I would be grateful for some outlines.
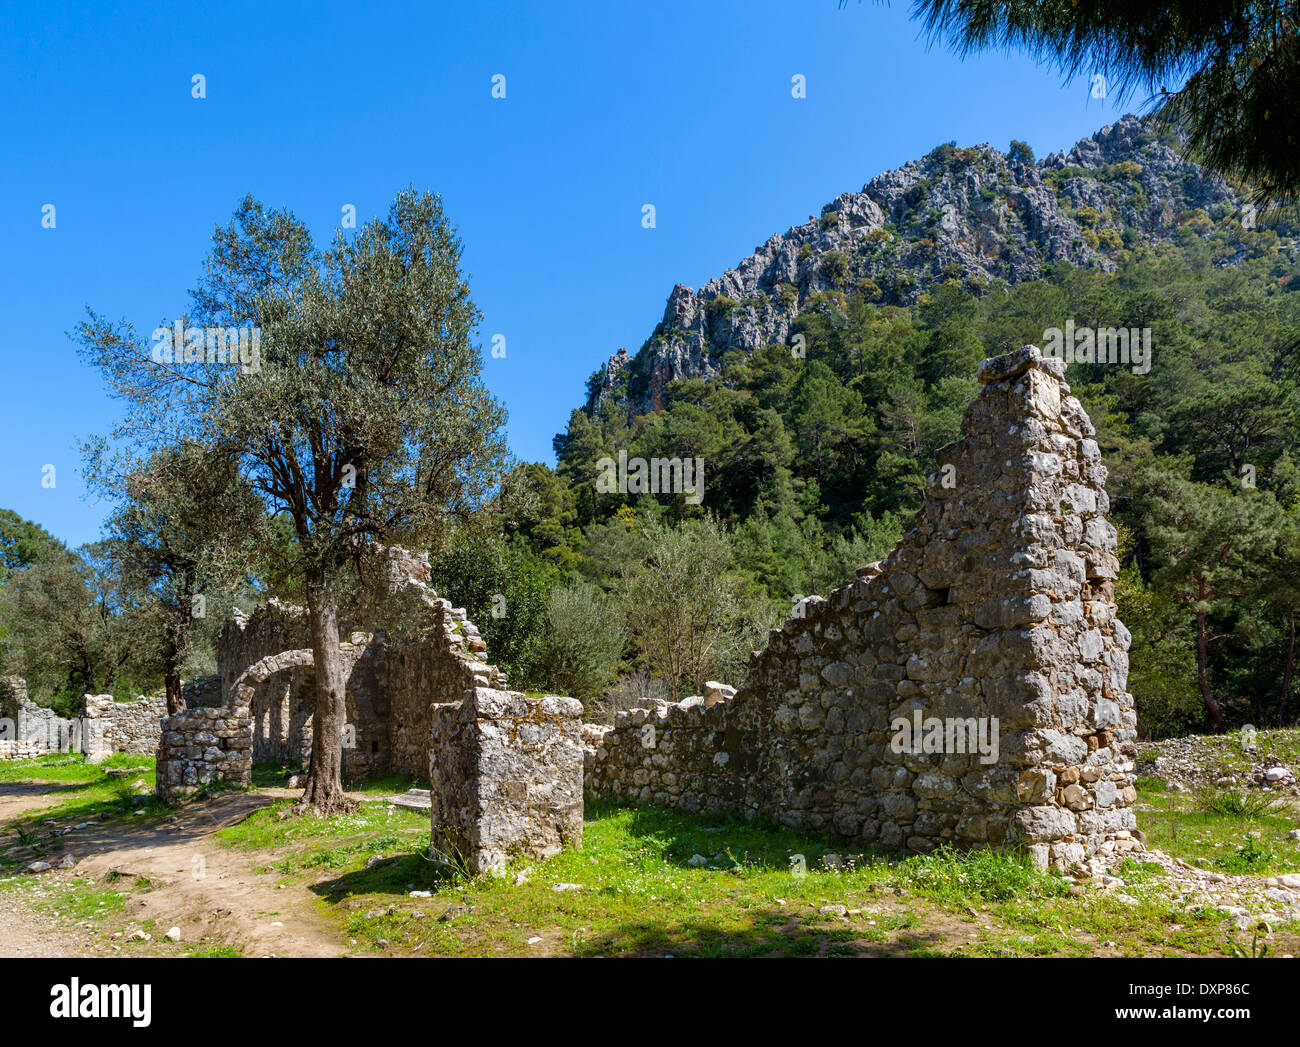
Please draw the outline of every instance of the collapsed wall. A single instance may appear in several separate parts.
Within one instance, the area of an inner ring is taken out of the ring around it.
[[[963,846],[1025,845],[1039,867],[1070,865],[1097,851],[1140,849],[1132,808],[1136,715],[1127,682],[1129,636],[1115,609],[1116,533],[1105,517],[1108,505],[1095,430],[1063,378],[1064,364],[1028,346],[980,365],[980,394],[964,415],[961,440],[941,450],[914,527],[882,563],[870,565],[826,600],[811,597],[753,658],[745,687],[731,699],[620,713],[612,729],[588,727],[587,788],[592,795],[697,810],[733,810],[790,825],[828,831],[861,844],[925,852],[945,842]]]
[[[166,710],[165,696],[139,696],[135,701],[117,702],[112,695],[84,695],[77,715],[70,719],[63,718],[54,710],[37,704],[29,699],[25,681],[17,676],[0,679],[0,759],[29,758],[55,752],[76,752],[98,757],[115,753],[150,754],[156,749],[161,731],[161,720]]]
[[[167,711],[165,695],[142,696],[132,702],[117,702],[112,695],[86,695],[83,700],[85,752],[91,754],[100,752],[151,755],[156,751],[161,734],[161,722]]]

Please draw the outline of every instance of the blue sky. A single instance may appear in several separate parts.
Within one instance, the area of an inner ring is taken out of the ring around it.
[[[464,264],[484,319],[478,341],[506,336],[506,358],[485,357],[485,381],[508,408],[511,449],[522,459],[552,461],[551,439],[583,399],[584,379],[621,345],[635,352],[659,319],[674,282],[697,287],[838,195],[951,139],[963,145],[1024,139],[1041,156],[1074,143],[1125,111],[1092,96],[1086,76],[1070,85],[1022,56],[993,53],[960,61],[940,46],[928,50],[904,3],[837,5],[837,0],[351,4],[332,3],[92,4],[83,9],[45,0],[30,15],[0,12],[0,111],[6,114],[0,177],[0,349],[4,363],[0,386],[0,502],[74,545],[97,538],[107,507],[84,500],[75,441],[110,428],[118,409],[67,337],[88,306],[148,330],[184,309],[215,224],[226,222],[244,193],[293,210],[325,242],[350,203],[361,221],[385,212],[396,191],[410,184],[440,192],[465,244]],[[793,75],[806,77],[807,98],[791,98]],[[641,227],[645,203],[656,206],[657,228]],[[505,100],[490,96],[495,74],[506,77]],[[193,75],[206,77],[206,98],[192,98]],[[55,228],[41,228],[45,204],[55,204]],[[41,486],[46,464],[56,466],[56,486]]]

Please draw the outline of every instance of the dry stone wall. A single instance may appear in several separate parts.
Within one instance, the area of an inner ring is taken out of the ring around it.
[[[573,698],[553,696],[531,698],[521,693],[480,686],[471,689],[461,703],[434,705],[429,750],[432,815],[432,848],[447,860],[477,873],[499,870],[513,857],[545,858],[581,841],[583,816],[582,705]]]
[[[93,757],[102,757],[113,753],[152,754],[157,747],[167,703],[162,695],[140,696],[135,701],[119,702],[110,695],[84,695],[78,715],[71,719],[62,718],[52,709],[38,705],[28,698],[25,681],[18,677],[9,677],[0,682],[0,759],[30,758],[52,752],[81,752]]]
[[[226,709],[200,708],[186,711],[166,717],[157,755],[156,793],[167,803],[196,791],[203,785],[222,782],[239,787],[251,786],[251,720],[246,705]]]
[[[733,698],[621,713],[612,729],[586,728],[588,789],[591,794],[697,810],[736,810],[793,826],[829,831],[862,845],[924,852],[946,842],[962,846],[1024,845],[1041,867],[1065,867],[1097,854],[1141,848],[1132,809],[1136,715],[1127,684],[1129,633],[1116,616],[1113,586],[1118,564],[1095,429],[1063,379],[1064,365],[1030,345],[980,366],[981,393],[963,417],[961,440],[941,451],[915,525],[888,557],[824,599],[812,598],[753,656],[746,685]]]
[[[100,752],[151,755],[156,751],[160,739],[162,720],[167,714],[165,695],[143,696],[133,702],[116,702],[111,695],[85,695],[83,708],[85,740],[85,751],[89,754]]]

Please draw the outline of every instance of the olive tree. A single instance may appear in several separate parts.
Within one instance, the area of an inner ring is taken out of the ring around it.
[[[192,292],[192,313],[145,340],[128,324],[108,321],[92,312],[76,333],[84,352],[131,408],[116,436],[151,450],[187,436],[231,458],[270,512],[288,519],[293,535],[291,562],[279,567],[306,595],[317,688],[310,767],[300,807],[322,813],[349,806],[341,782],[345,694],[339,635],[340,590],[346,571],[374,541],[433,544],[450,525],[481,512],[505,466],[504,412],[480,383],[481,355],[471,336],[480,317],[460,267],[461,244],[436,195],[410,189],[399,194],[385,218],[371,220],[350,237],[337,231],[329,248],[317,248],[306,226],[286,210],[271,210],[246,197],[227,226],[217,228],[198,288]]]
[[[139,619],[155,636],[154,645],[170,714],[181,710],[181,669],[200,647],[215,638],[217,611],[237,589],[246,587],[249,570],[270,537],[262,502],[240,472],[235,458],[189,440],[159,449],[110,483],[104,475],[90,474],[97,489],[118,502],[106,522],[105,552],[122,586],[123,597],[139,611]]]

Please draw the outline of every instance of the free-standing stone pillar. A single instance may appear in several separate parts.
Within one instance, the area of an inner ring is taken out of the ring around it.
[[[529,697],[524,694],[480,686],[468,690],[462,703],[434,705],[430,738],[430,768],[433,851],[475,873],[499,869],[515,855],[542,859],[581,842],[583,809],[582,784],[581,703],[569,697]]]

